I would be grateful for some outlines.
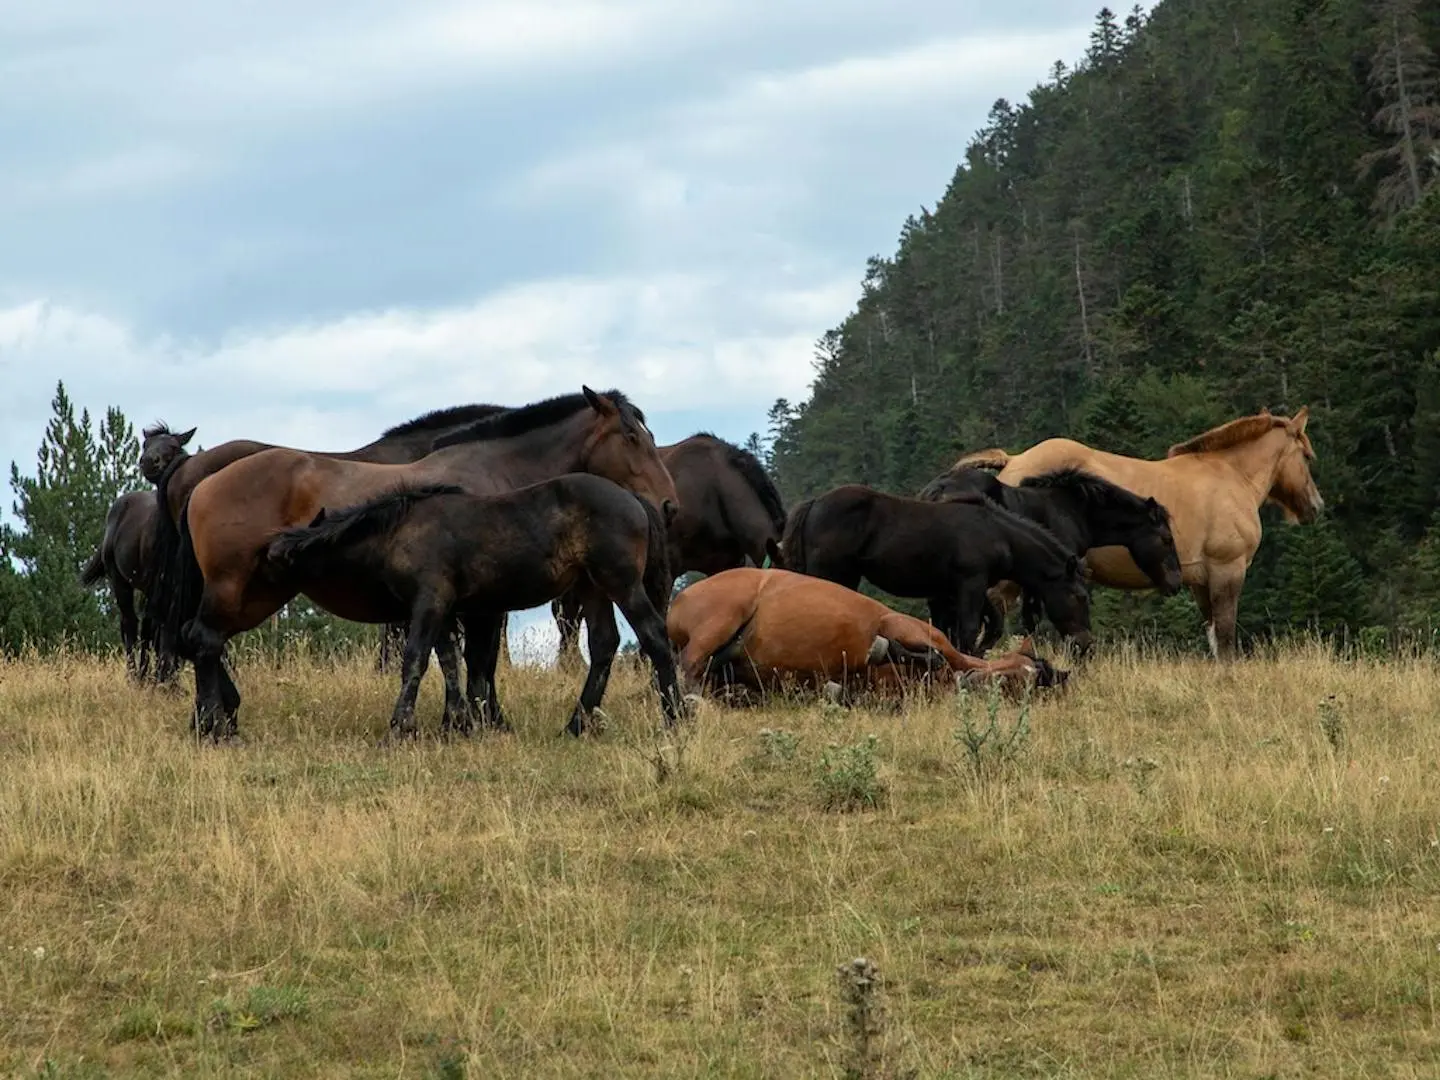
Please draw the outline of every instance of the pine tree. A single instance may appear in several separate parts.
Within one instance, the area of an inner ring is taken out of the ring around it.
[[[1310,628],[1327,635],[1364,625],[1365,603],[1365,583],[1361,567],[1348,550],[1331,521],[1322,521],[1308,527],[1284,530],[1278,570],[1283,586],[1291,627]]]
[[[1370,83],[1382,103],[1373,120],[1374,127],[1394,139],[1393,144],[1365,155],[1360,162],[1361,175],[1379,174],[1374,201],[1375,210],[1388,220],[1407,207],[1417,204],[1440,171],[1440,71],[1417,14],[1416,0],[1380,0],[1376,31],[1377,47],[1373,57]]]
[[[108,410],[97,444],[88,410],[77,418],[73,404],[61,382],[52,401],[53,413],[37,456],[36,476],[24,476],[12,461],[10,483],[16,498],[12,511],[22,527],[0,526],[0,552],[20,565],[18,574],[0,584],[0,589],[15,590],[19,601],[4,617],[5,646],[13,650],[27,641],[45,649],[67,639],[86,648],[114,641],[116,634],[96,595],[80,587],[77,575],[102,538],[106,513],[114,499],[141,482],[135,464],[140,449],[132,429],[117,409]]]

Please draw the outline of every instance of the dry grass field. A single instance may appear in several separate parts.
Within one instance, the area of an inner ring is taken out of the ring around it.
[[[557,737],[580,677],[521,667],[501,675],[516,736],[379,748],[394,689],[363,662],[241,665],[243,745],[199,748],[185,737],[186,699],[126,687],[118,664],[64,659],[0,664],[0,1073],[19,1076],[528,1077],[732,1076],[1105,1077],[1434,1077],[1440,1067],[1440,680],[1429,662],[1342,663],[1315,647],[1232,665],[1109,654],[1085,665],[1068,696],[1035,704],[1024,721],[1007,706],[996,722],[1006,741],[972,745],[988,721],[984,700],[915,702],[896,712],[784,702],[760,711],[703,706],[686,740],[657,740],[644,669],[621,664],[610,687],[608,731],[584,742]],[[836,969],[863,955],[881,975],[857,1022]],[[421,722],[438,725],[439,678],[431,675]]]

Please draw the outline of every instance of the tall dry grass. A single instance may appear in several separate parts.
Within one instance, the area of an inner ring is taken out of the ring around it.
[[[641,668],[618,669],[608,696],[609,729],[596,740],[558,738],[580,677],[521,667],[503,674],[502,693],[517,735],[379,748],[394,688],[360,662],[242,666],[242,746],[199,747],[185,737],[186,699],[126,687],[118,663],[32,659],[0,666],[0,1069],[12,1075],[521,1076],[1075,1076],[1434,1076],[1440,1053],[1434,1005],[1440,974],[1440,683],[1428,662],[1341,663],[1315,647],[1230,666],[1114,654],[1086,665],[1068,696],[1036,703],[1010,748],[965,747],[961,705],[947,698],[879,712],[792,702],[741,712],[706,704],[683,740],[655,734],[654,699]],[[835,969],[862,955],[879,967],[881,1014],[862,1062]],[[431,677],[421,714],[429,731],[438,726],[438,678]],[[971,738],[987,724],[985,702],[968,700]],[[1005,708],[996,725],[1011,733],[1019,714]]]

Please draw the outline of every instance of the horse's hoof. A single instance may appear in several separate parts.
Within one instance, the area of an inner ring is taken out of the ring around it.
[[[888,657],[890,648],[890,641],[882,635],[876,635],[867,655],[867,664],[872,665],[878,665]]]

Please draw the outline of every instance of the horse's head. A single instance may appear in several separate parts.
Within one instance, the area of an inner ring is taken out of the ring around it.
[[[985,496],[1004,505],[1004,485],[993,471],[973,466],[962,466],[953,469],[937,477],[924,487],[917,496],[920,500],[937,502],[954,501],[975,501]]]
[[[189,453],[183,449],[197,431],[194,427],[182,433],[172,433],[163,422],[144,429],[142,447],[137,466],[147,481],[153,484],[158,482],[168,466],[177,458]]]
[[[1039,585],[1040,600],[1053,625],[1062,634],[1073,639],[1078,649],[1083,652],[1089,648],[1092,641],[1090,626],[1090,599],[1086,581],[1086,568],[1083,558],[1074,554],[1066,556],[1061,573],[1042,578]]]
[[[1311,474],[1311,464],[1315,459],[1315,452],[1305,429],[1308,421],[1308,406],[1304,406],[1292,417],[1285,421],[1282,427],[1286,437],[1286,443],[1276,467],[1273,482],[1266,499],[1280,506],[1288,522],[1308,524],[1316,520],[1324,507],[1324,501]]]
[[[1144,524],[1132,534],[1127,548],[1137,565],[1165,595],[1172,595],[1180,589],[1183,583],[1182,571],[1167,509],[1152,497],[1144,500],[1143,506]]]
[[[607,478],[650,502],[660,510],[667,525],[673,520],[679,506],[679,499],[673,479],[660,457],[652,436],[643,419],[643,415],[630,404],[583,387],[583,393],[595,416],[583,453],[587,471]]]

